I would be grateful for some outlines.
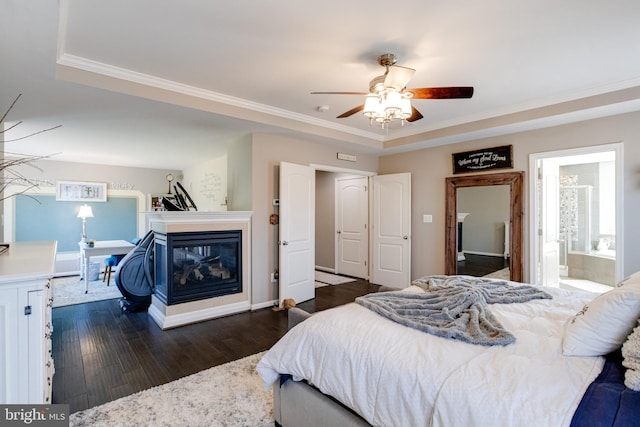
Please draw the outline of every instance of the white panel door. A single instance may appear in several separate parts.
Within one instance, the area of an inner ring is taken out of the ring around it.
[[[559,266],[560,262],[559,245],[559,164],[553,159],[545,159],[541,161],[541,216],[540,220],[541,252],[540,274],[543,286],[559,287]]]
[[[367,177],[337,179],[336,184],[336,273],[366,279],[368,275],[368,206]]]
[[[291,298],[298,303],[311,299],[315,297],[315,197],[315,170],[306,166],[281,162],[280,167],[280,182],[279,195],[280,207],[279,244],[279,299],[281,307],[284,299]]]
[[[372,283],[400,288],[409,287],[411,280],[411,175],[407,173],[396,174],[375,176],[373,180],[373,188],[372,215],[373,219],[372,234],[373,242]]]

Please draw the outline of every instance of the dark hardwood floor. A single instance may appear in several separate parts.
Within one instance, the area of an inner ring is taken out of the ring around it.
[[[465,254],[466,260],[457,262],[457,274],[474,276],[477,277],[481,277],[487,274],[509,267],[509,260],[502,257],[469,254]]]
[[[268,349],[287,332],[287,315],[285,311],[276,312],[268,308],[224,317],[168,330],[162,331],[146,313],[123,314],[116,299],[57,308],[53,308],[53,354],[56,370],[53,381],[53,403],[68,403],[72,412],[82,410],[234,360]],[[316,298],[297,305],[310,312],[315,312],[351,302],[358,296],[377,291],[380,287],[363,280],[335,286],[316,288]]]

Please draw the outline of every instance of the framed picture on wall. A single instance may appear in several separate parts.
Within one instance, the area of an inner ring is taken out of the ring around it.
[[[72,201],[95,202],[107,202],[107,183],[64,181],[56,181],[56,201]]]
[[[497,147],[487,148],[471,151],[455,153],[452,154],[453,164],[453,174],[500,169],[513,168],[513,147],[511,145]]]

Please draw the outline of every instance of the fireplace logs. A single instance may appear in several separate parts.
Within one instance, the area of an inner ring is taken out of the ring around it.
[[[241,231],[236,229],[231,231],[191,232],[180,233],[156,234],[156,257],[155,262],[156,284],[156,296],[168,305],[242,292],[241,267]]]
[[[231,276],[231,271],[227,268],[223,267],[221,261],[200,262],[196,262],[192,260],[188,260],[178,263],[174,263],[174,283],[181,285],[185,285],[189,282],[196,282],[209,281],[219,279],[229,279]]]

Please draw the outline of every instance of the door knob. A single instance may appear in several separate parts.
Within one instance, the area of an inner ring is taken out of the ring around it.
[[[337,234],[341,234],[341,231],[339,230],[337,230]]]
[[[285,246],[289,244],[288,241],[282,241],[282,245]]]
[[[403,237],[404,240],[408,240],[408,236],[406,235],[404,236]]]

